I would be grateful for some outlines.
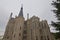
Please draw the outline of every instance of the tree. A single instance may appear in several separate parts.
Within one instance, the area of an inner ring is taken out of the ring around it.
[[[59,32],[56,32],[55,35],[56,40],[58,38],[60,38],[60,6],[60,0],[55,0],[57,1],[53,1],[52,5],[55,6],[53,7],[57,9],[53,10],[54,13],[56,18],[58,19],[56,19],[57,21],[56,22],[52,21],[52,23],[51,23],[53,27],[57,28],[55,30],[59,31]]]

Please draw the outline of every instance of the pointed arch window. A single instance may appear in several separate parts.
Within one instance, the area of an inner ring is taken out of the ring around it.
[[[21,36],[21,33],[19,33],[19,36]]]
[[[49,36],[47,36],[47,40],[49,40]]]
[[[38,40],[38,37],[36,35],[36,40]]]

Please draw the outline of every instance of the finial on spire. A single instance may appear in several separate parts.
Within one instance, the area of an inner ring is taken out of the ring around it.
[[[21,9],[18,16],[22,16],[23,18],[23,5],[22,3]]]
[[[29,13],[27,13],[27,19],[29,19]]]
[[[23,7],[23,4],[21,4],[21,7]]]

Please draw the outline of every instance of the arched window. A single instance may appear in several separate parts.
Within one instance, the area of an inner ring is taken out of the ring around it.
[[[9,36],[7,36],[7,39],[9,39]]]
[[[19,33],[19,36],[21,36],[21,33]]]
[[[14,37],[15,39],[15,35],[14,33]]]
[[[38,40],[38,37],[36,35],[36,40]]]
[[[27,34],[27,31],[25,29],[23,33],[26,34]]]
[[[43,40],[43,36],[41,36],[41,40]]]
[[[47,40],[49,40],[49,36],[47,36]]]
[[[20,29],[21,31],[21,27],[20,25]]]

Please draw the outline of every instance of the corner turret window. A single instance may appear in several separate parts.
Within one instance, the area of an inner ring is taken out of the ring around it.
[[[21,36],[21,33],[19,33],[19,36]]]
[[[36,35],[36,40],[38,40],[38,37]]]
[[[14,37],[15,39],[15,35],[14,33]]]
[[[41,40],[43,40],[43,36],[41,36]]]
[[[6,38],[9,39],[9,37]]]
[[[13,32],[12,33],[13,35]]]
[[[40,34],[42,34],[42,29],[38,30],[40,31]]]
[[[47,40],[49,40],[49,37],[47,35]]]
[[[20,25],[20,29],[21,31],[21,27]]]
[[[27,31],[25,29],[23,33],[26,34],[27,34]]]

